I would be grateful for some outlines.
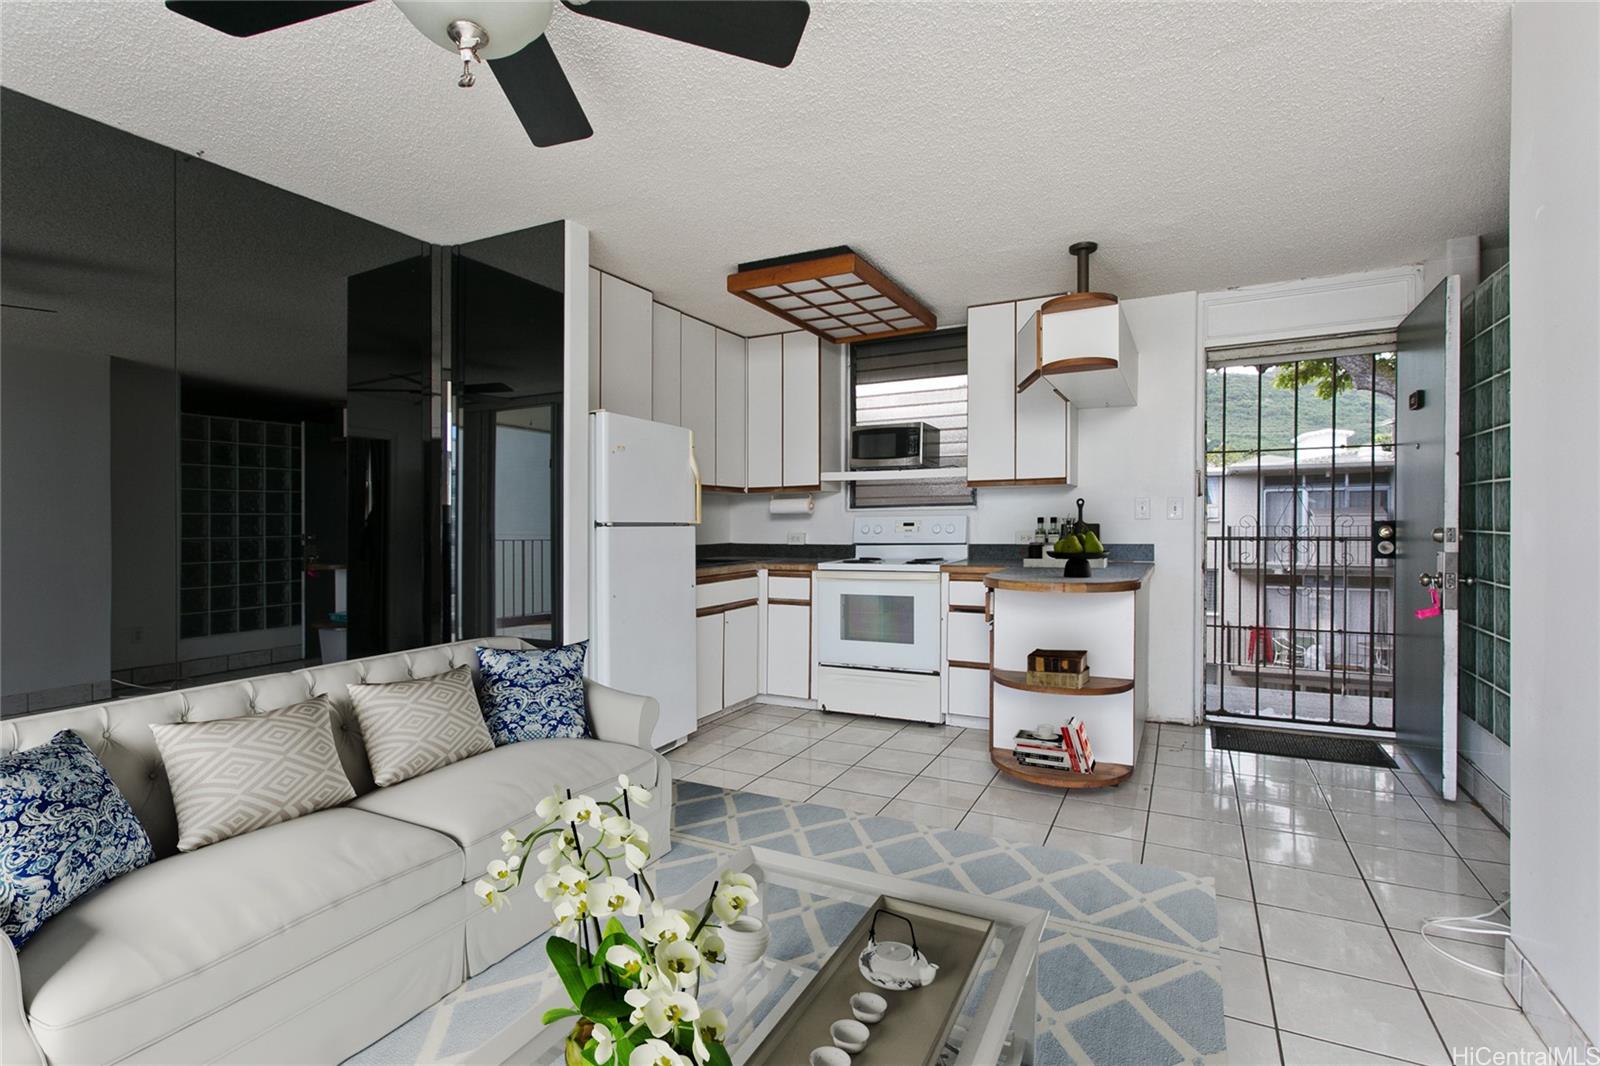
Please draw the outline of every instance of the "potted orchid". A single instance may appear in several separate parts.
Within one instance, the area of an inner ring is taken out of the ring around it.
[[[508,830],[501,836],[504,858],[492,861],[474,889],[485,906],[498,910],[535,864],[541,872],[532,882],[536,894],[551,906],[554,917],[546,951],[573,1005],[546,1011],[543,1023],[577,1019],[565,1045],[566,1066],[732,1066],[724,1044],[729,1022],[722,1010],[701,1007],[697,999],[701,978],[727,957],[719,930],[756,904],[755,881],[746,874],[725,870],[713,885],[710,896],[698,912],[673,909],[660,904],[642,871],[650,856],[648,832],[633,820],[633,808],[649,805],[652,795],[623,775],[611,800],[558,792],[540,801],[535,810],[542,824],[523,838]]]

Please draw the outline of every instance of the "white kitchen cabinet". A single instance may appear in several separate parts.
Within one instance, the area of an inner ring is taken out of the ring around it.
[[[1015,479],[1026,482],[1069,482],[1069,428],[1068,405],[1064,398],[1046,384],[1038,383],[1016,394]],[[1016,304],[1015,315],[1018,331],[1015,344],[1014,388],[1037,370],[1037,319],[1034,314],[1046,300],[1032,299]]]
[[[603,409],[635,417],[650,419],[652,403],[652,299],[650,291],[609,274],[601,273],[600,333],[600,405]]]
[[[952,611],[947,614],[947,659],[952,662],[981,663],[986,665],[989,661],[989,630],[985,615],[976,611]]]
[[[756,697],[759,690],[759,606],[752,605],[728,611],[722,615],[725,623],[723,635],[723,691],[722,696],[723,706],[732,706]]]
[[[601,306],[602,274],[597,269],[589,268],[588,314],[589,344],[588,409],[593,410],[600,408],[600,360]]]
[[[968,311],[967,342],[968,364],[968,448],[967,475],[970,482],[1007,482],[1016,479],[1016,423],[1018,395],[1016,391],[1016,307],[1012,302],[972,307]]]
[[[747,485],[747,352],[745,338],[717,328],[715,334],[715,480],[706,478],[706,483],[726,489],[743,490]]]
[[[652,354],[651,365],[652,387],[651,420],[683,426],[681,406],[681,384],[682,380],[681,347],[682,314],[675,309],[659,304],[652,304]]]
[[[985,719],[989,718],[989,695],[990,675],[987,669],[950,666],[946,678],[947,698],[946,713],[950,715]]]
[[[767,679],[765,691],[769,694],[804,699],[810,697],[811,646],[810,633],[811,625],[810,606],[795,604],[769,604],[767,608]]]
[[[716,393],[717,375],[716,340],[714,326],[686,315],[681,318],[680,343],[681,390],[680,408],[683,426],[692,431],[695,455],[703,485],[717,486],[717,412]]]
[[[697,617],[696,622],[697,717],[702,719],[723,709],[724,673],[724,614],[717,613]]]
[[[809,333],[797,332],[782,335],[782,484],[787,489],[820,488],[822,385],[819,338]],[[759,426],[752,411],[751,427]]]
[[[748,465],[746,482],[751,491],[775,491],[784,485],[786,425],[788,418],[784,385],[784,337],[775,334],[750,338],[747,347],[747,385]]]

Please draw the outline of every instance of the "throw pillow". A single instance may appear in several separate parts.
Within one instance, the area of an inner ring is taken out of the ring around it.
[[[352,684],[348,686],[376,784],[385,787],[494,748],[476,697],[469,667],[460,667],[433,677],[383,684]]]
[[[483,647],[476,649],[482,681],[483,712],[496,745],[539,739],[590,737],[587,718],[583,674],[587,645],[586,641],[547,650],[512,650]]]
[[[356,796],[339,759],[332,729],[332,704],[320,697],[263,714],[201,722],[151,725],[170,782],[179,826],[178,850],[185,852],[351,800]]]
[[[0,926],[18,949],[51,917],[99,886],[152,861],[152,847],[146,831],[100,761],[76,733],[64,729],[43,745],[0,756]]]

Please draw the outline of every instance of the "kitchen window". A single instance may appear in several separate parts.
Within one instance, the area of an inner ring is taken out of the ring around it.
[[[975,497],[964,476],[967,457],[967,376],[965,328],[958,328],[878,342],[852,344],[850,362],[852,425],[916,422],[926,422],[940,429],[938,467],[959,468],[962,472],[947,478],[850,482],[851,508],[887,508],[972,506]]]

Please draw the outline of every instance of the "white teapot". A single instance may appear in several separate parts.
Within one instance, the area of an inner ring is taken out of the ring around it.
[[[875,986],[891,990],[908,990],[931,984],[939,967],[923,954],[917,944],[914,927],[909,919],[902,915],[880,908],[874,913],[867,944],[859,956],[859,966],[864,977]],[[905,922],[911,935],[911,944],[895,941],[878,941],[876,937],[876,918],[881,915],[895,917]]]

